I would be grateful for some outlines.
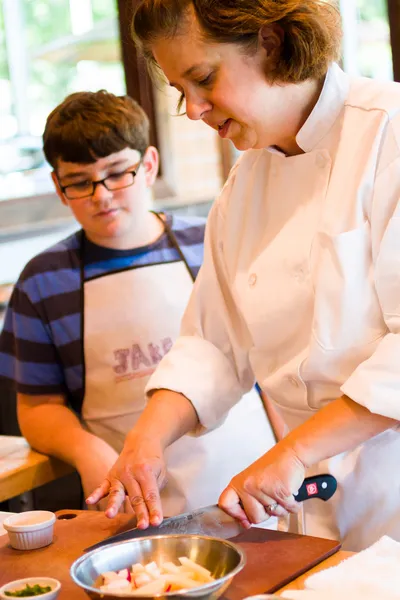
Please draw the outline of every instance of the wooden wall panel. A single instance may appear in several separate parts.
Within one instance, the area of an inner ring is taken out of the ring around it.
[[[392,49],[393,61],[394,80],[400,83],[400,0],[387,0],[390,31],[390,36]]]
[[[149,117],[151,124],[151,144],[158,147],[158,140],[154,100],[152,84],[142,57],[139,56],[131,37],[130,29],[134,7],[138,0],[117,0],[121,48],[121,53],[125,74],[127,91],[128,95],[134,98],[142,107]]]

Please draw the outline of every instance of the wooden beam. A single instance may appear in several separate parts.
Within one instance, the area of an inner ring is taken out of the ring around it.
[[[150,143],[158,148],[158,140],[156,120],[156,113],[152,83],[148,74],[146,66],[143,59],[138,53],[132,39],[130,31],[134,7],[138,0],[117,0],[119,26],[120,34],[121,54],[125,75],[127,94],[133,98],[142,106],[149,118],[151,126]]]
[[[390,35],[392,50],[393,64],[394,80],[400,83],[400,0],[387,0],[388,14],[390,30]]]

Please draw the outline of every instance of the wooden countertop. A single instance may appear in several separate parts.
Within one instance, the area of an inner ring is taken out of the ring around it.
[[[59,460],[37,452],[32,449],[23,437],[5,436],[0,436],[0,502],[7,500],[28,491],[73,472],[73,468]]]

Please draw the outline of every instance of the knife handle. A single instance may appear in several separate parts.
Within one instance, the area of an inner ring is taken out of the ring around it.
[[[327,501],[333,496],[337,488],[337,482],[334,476],[327,474],[320,475],[316,475],[305,479],[298,492],[294,497],[297,502],[302,502],[309,499],[318,498]]]

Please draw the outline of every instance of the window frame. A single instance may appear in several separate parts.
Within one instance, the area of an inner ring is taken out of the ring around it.
[[[392,49],[393,71],[394,82],[400,82],[400,3],[396,0],[387,0],[388,17],[390,33],[390,40]]]

